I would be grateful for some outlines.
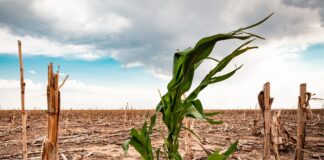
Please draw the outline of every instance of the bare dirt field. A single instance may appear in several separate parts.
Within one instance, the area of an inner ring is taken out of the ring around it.
[[[59,126],[59,152],[64,155],[69,159],[80,157],[87,160],[98,159],[140,159],[139,155],[131,146],[128,154],[124,154],[121,145],[129,136],[129,132],[132,127],[141,127],[147,113],[153,114],[153,111],[137,110],[128,110],[125,124],[125,110],[63,110],[61,112]],[[231,159],[261,159],[262,135],[252,135],[253,120],[257,118],[257,111],[249,110],[227,110],[214,117],[225,122],[220,125],[210,125],[205,122],[195,120],[193,124],[194,130],[202,137],[203,144],[206,148],[213,149],[217,148],[222,150],[227,148],[231,142],[239,138],[239,143],[238,148]],[[21,126],[20,111],[0,111],[0,159],[22,159]],[[313,110],[313,117],[307,121],[305,155],[305,159],[324,159],[324,110]],[[47,133],[47,116],[45,111],[35,110],[27,111],[28,117],[27,121],[28,157],[32,159],[40,159],[42,143]],[[294,136],[296,136],[296,111],[288,110],[284,110],[281,117],[281,121],[285,129]],[[162,139],[157,128],[160,127],[160,119],[158,119],[152,138],[153,147],[161,147]],[[206,155],[202,148],[194,141],[191,141],[195,159],[203,159]],[[282,159],[293,159],[294,153],[294,149],[289,149],[285,148],[280,150],[280,155]],[[180,152],[184,155],[184,140],[183,133],[180,142]],[[260,131],[262,130],[262,120],[260,120],[257,125]]]

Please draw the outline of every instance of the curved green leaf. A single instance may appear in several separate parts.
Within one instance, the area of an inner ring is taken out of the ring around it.
[[[236,140],[237,141],[232,144],[231,145],[223,154],[225,157],[229,157],[232,153],[234,153],[237,148],[238,142],[240,141]]]
[[[205,116],[212,116],[220,114],[220,112],[205,112]]]
[[[241,66],[226,74],[220,76],[214,77],[211,78],[210,85],[212,83],[216,83],[222,81],[223,81],[229,78],[233,75],[234,75],[235,72],[240,69],[243,65],[241,65]]]

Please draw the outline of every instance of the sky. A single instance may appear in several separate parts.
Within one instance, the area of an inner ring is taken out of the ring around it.
[[[53,62],[56,69],[59,64],[61,81],[68,74],[69,78],[61,90],[61,105],[63,109],[117,109],[124,108],[127,102],[135,109],[154,109],[160,98],[157,90],[166,93],[166,86],[171,78],[173,55],[176,50],[194,46],[197,41],[204,37],[220,33],[225,33],[255,23],[274,11],[274,15],[270,19],[250,31],[266,38],[266,40],[257,40],[252,44],[260,47],[235,59],[226,70],[234,69],[236,65],[244,64],[243,68],[228,80],[207,87],[199,96],[205,108],[212,109],[254,109],[257,103],[257,95],[267,81],[271,83],[271,95],[274,99],[273,108],[296,108],[300,83],[307,83],[307,90],[324,99],[324,0],[274,0],[270,1],[250,0],[204,0],[200,1],[188,0],[184,1],[160,0],[155,1],[141,0],[137,1],[127,0],[109,1],[91,0],[16,0],[0,0],[0,109],[20,109],[20,101],[19,65],[17,40],[21,40],[25,73],[26,89],[26,109],[46,109],[47,64]],[[242,43],[240,40],[217,43],[211,55],[220,60]],[[193,86],[197,85],[203,77],[216,64],[212,62],[205,62],[198,68]],[[311,102],[311,108],[324,108],[324,102]]]

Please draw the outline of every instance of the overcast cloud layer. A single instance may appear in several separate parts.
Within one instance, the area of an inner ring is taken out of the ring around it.
[[[229,106],[235,104],[250,105],[255,103],[255,96],[264,82],[269,81],[275,85],[274,94],[282,98],[277,106],[284,105],[291,105],[295,103],[298,90],[298,85],[302,82],[308,82],[318,95],[324,97],[324,84],[320,82],[324,75],[324,64],[314,64],[303,59],[303,55],[311,45],[324,44],[324,0],[284,0],[262,1],[256,0],[208,1],[128,1],[124,0],[114,1],[97,1],[75,0],[68,1],[60,0],[52,1],[48,0],[40,1],[23,1],[0,0],[0,54],[16,54],[16,38],[24,41],[25,54],[72,58],[81,59],[89,61],[106,57],[112,57],[120,62],[126,67],[143,67],[154,76],[165,79],[170,78],[173,54],[176,49],[183,49],[194,45],[196,41],[205,36],[229,31],[252,24],[273,12],[276,12],[268,21],[251,31],[264,37],[266,41],[261,40],[254,43],[261,48],[236,60],[235,64],[245,64],[244,68],[234,77],[229,81],[209,88],[201,97],[210,106]],[[220,43],[220,47],[216,47],[213,55],[219,58],[225,56],[240,43],[237,42],[233,44]],[[200,70],[203,74],[212,64],[204,64]],[[296,94],[283,93],[280,89]],[[199,74],[196,83],[202,75]],[[228,99],[235,99],[236,103]],[[323,56],[317,57],[323,60]],[[250,95],[243,97],[239,95]],[[217,99],[222,99],[216,103]]]
[[[125,63],[142,63],[158,74],[169,74],[173,52],[177,49],[183,49],[192,45],[202,37],[221,32],[227,32],[242,26],[249,25],[275,11],[275,15],[268,21],[254,31],[260,34],[268,39],[265,43],[278,40],[298,37],[314,30],[313,28],[323,23],[324,2],[320,0],[302,1],[287,0],[282,2],[277,0],[273,1],[208,1],[164,1],[160,3],[148,1],[87,1],[83,0],[71,1],[60,0],[56,1],[47,0],[43,1],[17,1],[1,0],[0,13],[1,36],[19,36],[27,39],[26,46],[30,54],[43,54],[53,56],[71,56],[89,60],[106,56],[111,56]],[[1,51],[15,53],[15,47],[2,45]],[[304,41],[305,46],[310,42]],[[216,54],[225,55],[221,52]],[[40,45],[37,43],[45,43]]]

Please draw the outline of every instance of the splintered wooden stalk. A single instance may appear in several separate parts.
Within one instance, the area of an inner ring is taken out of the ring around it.
[[[271,105],[273,101],[273,98],[270,98],[270,83],[268,82],[264,84],[263,90],[259,93],[258,98],[259,105],[263,115],[264,121],[264,135],[263,140],[262,159],[264,160],[270,160],[270,147],[271,143],[270,134],[271,114]]]
[[[22,110],[21,108],[22,114],[22,135],[23,143],[23,160],[27,160],[27,153],[28,155],[27,144],[26,127],[27,115],[25,111],[25,89],[24,74],[24,70],[22,56],[22,45],[20,40],[18,40],[19,59],[20,69],[20,76],[21,94],[21,104]]]
[[[298,160],[303,160],[303,152],[305,141],[305,129],[306,119],[306,115],[303,109],[306,99],[306,84],[304,83],[300,85],[300,94],[298,103],[297,118],[297,142],[295,159]]]
[[[57,143],[58,135],[58,128],[60,109],[60,93],[59,89],[62,87],[66,80],[67,80],[68,76],[66,77],[61,85],[59,85],[59,72],[54,73],[53,70],[53,65],[51,62],[48,67],[48,79],[47,94],[48,112],[47,110],[48,116],[48,134],[47,138],[49,138],[44,142],[42,152],[42,159],[49,160],[54,160],[59,159],[58,152],[58,141]]]

